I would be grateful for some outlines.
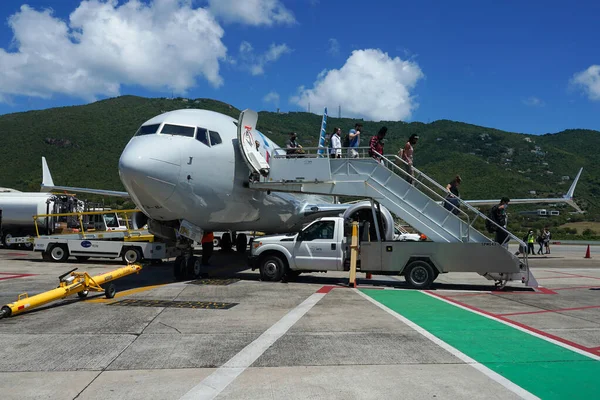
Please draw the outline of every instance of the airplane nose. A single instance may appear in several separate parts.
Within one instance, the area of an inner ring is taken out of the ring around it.
[[[133,138],[124,149],[119,161],[119,172],[121,180],[128,191],[136,201],[137,205],[143,209],[164,206],[164,202],[173,194],[178,181],[180,170],[180,151],[169,138],[156,135],[147,135]]]

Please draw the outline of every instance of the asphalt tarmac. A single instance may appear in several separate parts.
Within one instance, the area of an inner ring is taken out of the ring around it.
[[[359,273],[359,289],[347,288],[347,273],[307,274],[290,283],[261,282],[258,273],[247,269],[244,257],[216,252],[206,280],[174,282],[171,263],[145,266],[141,273],[115,281],[118,292],[113,300],[92,292],[84,301],[74,296],[0,321],[0,397],[4,399],[358,399],[432,398],[439,399],[591,398],[599,391],[600,353],[600,247],[592,247],[591,259],[583,259],[587,246],[552,246],[550,255],[532,256],[529,263],[541,287],[533,291],[515,282],[504,291],[495,291],[493,283],[474,273],[443,274],[429,291],[408,290],[402,277],[374,276],[368,281]],[[59,275],[75,267],[94,275],[117,269],[122,262],[93,259],[86,263],[47,263],[36,253],[17,250],[0,250],[0,305],[15,301],[20,293],[36,294],[57,287]]]

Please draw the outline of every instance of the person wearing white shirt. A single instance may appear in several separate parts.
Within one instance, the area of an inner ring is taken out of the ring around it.
[[[330,158],[341,158],[342,150],[342,148],[340,134],[341,129],[337,127],[336,127],[331,135],[330,142]]]

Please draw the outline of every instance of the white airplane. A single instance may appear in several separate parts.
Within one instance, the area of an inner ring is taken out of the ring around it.
[[[258,191],[249,188],[250,165],[266,174],[268,163],[279,147],[267,137],[255,129],[258,115],[249,109],[241,113],[239,121],[223,114],[202,109],[184,109],[164,113],[144,122],[123,150],[119,162],[119,176],[127,192],[55,186],[44,157],[42,191],[65,190],[113,196],[129,197],[144,214],[135,216],[134,223],[141,227],[147,222],[151,232],[160,237],[174,239],[182,221],[186,221],[205,231],[260,231],[268,233],[284,233],[296,230],[318,217],[343,213],[347,217],[353,217],[357,213],[365,213],[363,218],[367,218],[371,212],[370,201],[353,204],[334,204],[333,197],[313,195]],[[563,198],[547,199],[512,199],[510,203],[566,202],[578,209],[573,200],[573,192],[580,175],[581,169],[568,193]],[[382,216],[385,222],[385,238],[392,239],[395,232],[392,215],[382,206]],[[467,200],[472,205],[498,204],[499,200]],[[247,239],[244,235],[238,235],[239,243],[245,243]]]

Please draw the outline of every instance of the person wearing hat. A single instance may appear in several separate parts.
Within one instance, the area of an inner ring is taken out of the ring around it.
[[[415,134],[412,134],[402,150],[401,155],[402,160],[406,163],[405,166],[406,171],[409,176],[405,179],[412,184],[414,181],[414,173],[413,166],[414,152],[414,148],[419,138],[419,136]]]

